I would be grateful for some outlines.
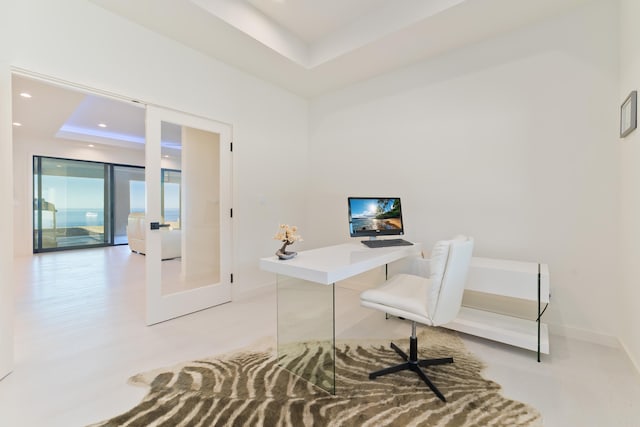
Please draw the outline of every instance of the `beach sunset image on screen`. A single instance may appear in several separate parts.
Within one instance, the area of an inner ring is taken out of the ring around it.
[[[367,198],[349,197],[349,210],[350,232],[352,236],[365,235],[388,234],[403,234],[401,207],[399,198]]]

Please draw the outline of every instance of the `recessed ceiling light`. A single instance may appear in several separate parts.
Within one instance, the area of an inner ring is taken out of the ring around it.
[[[24,98],[32,98],[32,95],[26,92],[22,92],[21,94],[20,92],[20,96]]]
[[[12,122],[13,126],[18,127],[22,126],[22,124],[18,122],[13,122],[13,124]]]
[[[88,144],[88,148],[89,147],[93,148],[94,146],[94,144]]]
[[[106,128],[108,126],[104,123],[99,123],[98,126],[102,128]]]
[[[162,156],[165,158],[169,158],[171,156],[167,155]]]

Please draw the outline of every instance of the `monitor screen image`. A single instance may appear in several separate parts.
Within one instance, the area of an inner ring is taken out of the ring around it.
[[[388,235],[404,235],[404,230],[402,220],[402,216],[400,198],[348,197],[350,237]]]

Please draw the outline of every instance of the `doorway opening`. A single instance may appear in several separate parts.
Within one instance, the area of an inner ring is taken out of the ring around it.
[[[14,205],[15,255],[21,255],[70,249],[115,245],[127,240],[131,257],[144,257],[147,324],[152,324],[231,301],[231,187],[231,125],[156,106],[95,94],[91,90],[57,83],[26,73],[14,73],[12,77],[13,111],[14,182],[18,183]],[[132,221],[138,225],[138,249],[134,251],[129,231]]]
[[[17,255],[123,244],[127,243],[127,216],[131,211],[144,210],[144,174],[145,106],[78,90],[28,76],[14,73],[12,77],[12,98],[14,165],[14,181],[16,185],[14,213],[15,244],[14,251]]]

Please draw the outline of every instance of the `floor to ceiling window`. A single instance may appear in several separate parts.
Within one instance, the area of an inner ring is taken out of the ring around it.
[[[33,236],[33,253],[67,249],[75,249],[89,247],[127,244],[127,227],[129,213],[145,212],[145,173],[143,167],[55,158],[40,156],[33,156]],[[181,170],[163,169],[162,174],[162,199],[164,220],[176,229],[180,229],[181,207]]]
[[[125,244],[128,242],[127,237],[127,226],[129,213],[140,212],[145,212],[145,175],[144,168],[128,166],[113,165],[113,183],[114,231],[113,244]]]
[[[161,200],[161,209],[163,213],[163,217],[164,223],[169,223],[175,229],[181,229],[181,219],[180,215],[181,207],[181,172],[176,170],[164,169],[163,168],[161,176],[162,181]]]
[[[127,243],[126,229],[129,212],[144,212],[145,195],[144,168],[104,163],[34,156],[33,163],[33,198],[34,202],[33,221],[33,253],[65,249],[74,249]],[[179,176],[180,171],[172,171]]]
[[[109,191],[106,164],[44,157],[34,157],[34,251],[38,251],[64,248],[105,245],[110,243],[110,205],[107,195]]]

